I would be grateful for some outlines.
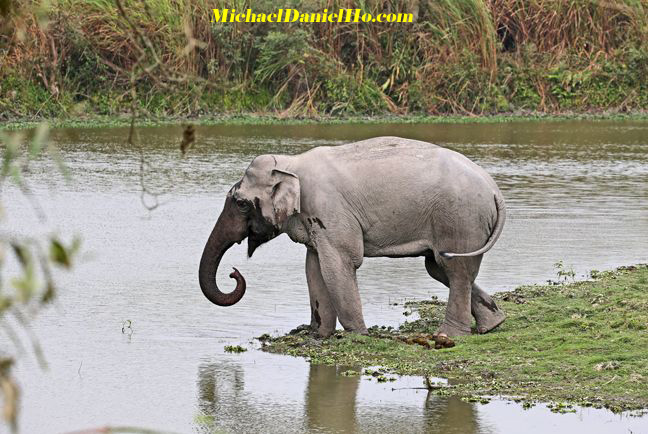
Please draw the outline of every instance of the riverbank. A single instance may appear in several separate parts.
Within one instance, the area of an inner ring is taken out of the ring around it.
[[[219,115],[194,117],[162,117],[156,118],[140,117],[136,118],[136,127],[151,126],[176,125],[270,125],[281,124],[285,125],[332,124],[376,124],[399,123],[459,124],[472,123],[498,123],[532,121],[549,122],[575,120],[606,121],[648,121],[648,111],[643,110],[628,113],[611,111],[581,113],[569,112],[550,114],[539,112],[522,112],[483,116],[468,116],[446,115],[430,116],[420,115],[359,116],[282,117],[276,113],[258,113]],[[90,116],[88,117],[38,119],[26,118],[0,122],[0,130],[13,130],[33,128],[43,122],[47,122],[51,128],[87,128],[126,127],[131,125],[131,116]]]
[[[260,338],[265,351],[303,357],[316,364],[356,366],[365,368],[365,374],[376,376],[381,381],[388,380],[390,374],[448,378],[450,387],[432,387],[433,392],[442,395],[457,395],[468,401],[486,401],[493,396],[503,396],[525,401],[525,406],[537,402],[554,402],[558,412],[568,410],[570,404],[607,408],[615,412],[648,408],[648,389],[644,386],[648,380],[648,265],[644,264],[602,272],[592,271],[592,280],[570,283],[523,286],[511,291],[496,294],[496,301],[507,314],[507,321],[493,333],[456,338],[455,348],[440,350],[429,349],[430,337],[444,316],[444,303],[434,300],[407,304],[405,314],[418,314],[418,319],[407,321],[397,329],[372,327],[368,337],[341,332],[326,340],[315,339],[307,329],[297,329],[288,335],[272,338],[266,335]],[[366,369],[380,365],[384,370],[376,374]]]

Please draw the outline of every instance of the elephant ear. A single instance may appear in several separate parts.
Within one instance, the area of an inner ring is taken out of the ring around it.
[[[275,223],[278,228],[281,228],[289,217],[300,212],[300,184],[298,176],[293,173],[279,169],[273,169],[272,174],[275,181],[272,192],[272,200],[274,212]]]

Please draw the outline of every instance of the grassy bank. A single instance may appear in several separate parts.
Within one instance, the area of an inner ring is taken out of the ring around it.
[[[129,112],[133,102],[141,115],[148,118],[177,117],[240,113],[271,112],[283,117],[354,116],[395,114],[450,115],[479,115],[527,111],[543,113],[586,112],[594,110],[633,111],[648,109],[648,7],[640,0],[599,1],[595,0],[372,0],[265,1],[150,0],[146,2],[123,0],[123,14],[112,0],[53,0],[46,9],[37,1],[13,0],[0,21],[0,120],[23,120],[47,118],[71,119],[81,116],[118,116]],[[306,13],[357,7],[375,15],[382,12],[412,13],[413,24],[347,23],[211,23],[211,8],[253,9],[257,13],[292,7]]]
[[[266,338],[262,340],[265,351],[305,357],[316,363],[369,367],[378,365],[383,367],[386,374],[409,374],[442,377],[450,380],[451,387],[435,389],[436,393],[459,395],[471,400],[500,395],[522,399],[529,403],[536,401],[568,402],[587,406],[605,407],[615,411],[648,408],[648,309],[648,265],[638,265],[607,272],[593,272],[593,279],[589,281],[547,285],[522,286],[513,291],[497,294],[497,302],[508,315],[507,321],[493,333],[458,338],[455,348],[440,350],[429,349],[427,345],[431,334],[443,318],[444,304],[434,300],[407,305],[408,312],[418,314],[419,318],[405,323],[397,330],[373,327],[368,337],[340,332],[326,340],[315,339],[305,329],[277,338]]]
[[[512,114],[501,114],[485,116],[478,116],[440,115],[436,116],[420,115],[347,116],[290,117],[286,118],[271,114],[227,114],[210,116],[190,117],[178,117],[172,116],[156,118],[138,118],[135,125],[139,127],[171,125],[292,125],[327,124],[370,124],[403,123],[456,124],[481,123],[532,122],[536,121],[553,122],[581,120],[594,121],[648,121],[648,110],[630,113],[603,112],[597,113],[570,113],[554,114],[538,113]],[[128,116],[91,116],[80,118],[56,118],[46,120],[50,128],[78,128],[129,127],[132,119]],[[34,128],[43,121],[37,120],[15,120],[11,121],[0,122],[0,130],[14,130]]]

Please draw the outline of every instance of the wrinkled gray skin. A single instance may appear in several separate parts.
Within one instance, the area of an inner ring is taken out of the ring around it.
[[[451,337],[471,333],[471,316],[475,317],[478,332],[485,333],[498,326],[505,318],[492,299],[475,283],[483,253],[491,248],[501,233],[506,212],[502,195],[492,178],[480,167],[461,154],[429,143],[394,137],[380,137],[341,146],[315,148],[300,155],[262,155],[255,158],[247,169],[241,181],[234,185],[227,195],[224,208],[204,249],[199,272],[201,289],[208,299],[219,306],[237,303],[245,291],[245,281],[238,271],[229,276],[237,280],[237,289],[229,294],[222,293],[216,285],[215,275],[222,256],[230,246],[248,237],[248,255],[252,256],[256,247],[285,232],[292,240],[307,246],[306,272],[311,304],[311,326],[323,337],[331,335],[338,319],[347,331],[367,333],[355,274],[365,257],[423,257],[429,275],[450,288],[445,319],[438,331]]]

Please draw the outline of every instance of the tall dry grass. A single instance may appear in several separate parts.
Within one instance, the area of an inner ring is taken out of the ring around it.
[[[197,84],[196,98],[203,93],[237,90],[242,94],[266,95],[257,100],[259,108],[291,109],[291,113],[413,111],[456,113],[477,113],[510,109],[523,94],[533,109],[548,110],[560,108],[560,80],[560,67],[571,73],[603,71],[609,62],[628,63],[627,55],[648,50],[648,3],[644,0],[303,0],[281,2],[241,0],[122,0],[128,20],[122,17],[114,0],[53,0],[46,14],[33,12],[40,2],[21,0],[9,19],[14,25],[4,26],[0,37],[2,74],[18,74],[42,85],[55,97],[67,91],[79,99],[96,91],[126,92],[135,67],[147,73],[137,75],[137,82],[151,94],[162,93],[167,81]],[[211,24],[211,8],[252,9],[256,12],[271,12],[284,5],[306,12],[356,7],[373,14],[384,12],[405,12],[415,14],[415,24],[337,23],[301,24],[239,23]],[[598,77],[595,73],[578,82],[580,88]],[[643,88],[641,83],[623,83],[636,87],[635,94]],[[639,55],[638,68],[644,68],[645,60]],[[146,39],[135,36],[139,31]],[[634,106],[643,100],[635,98]]]

